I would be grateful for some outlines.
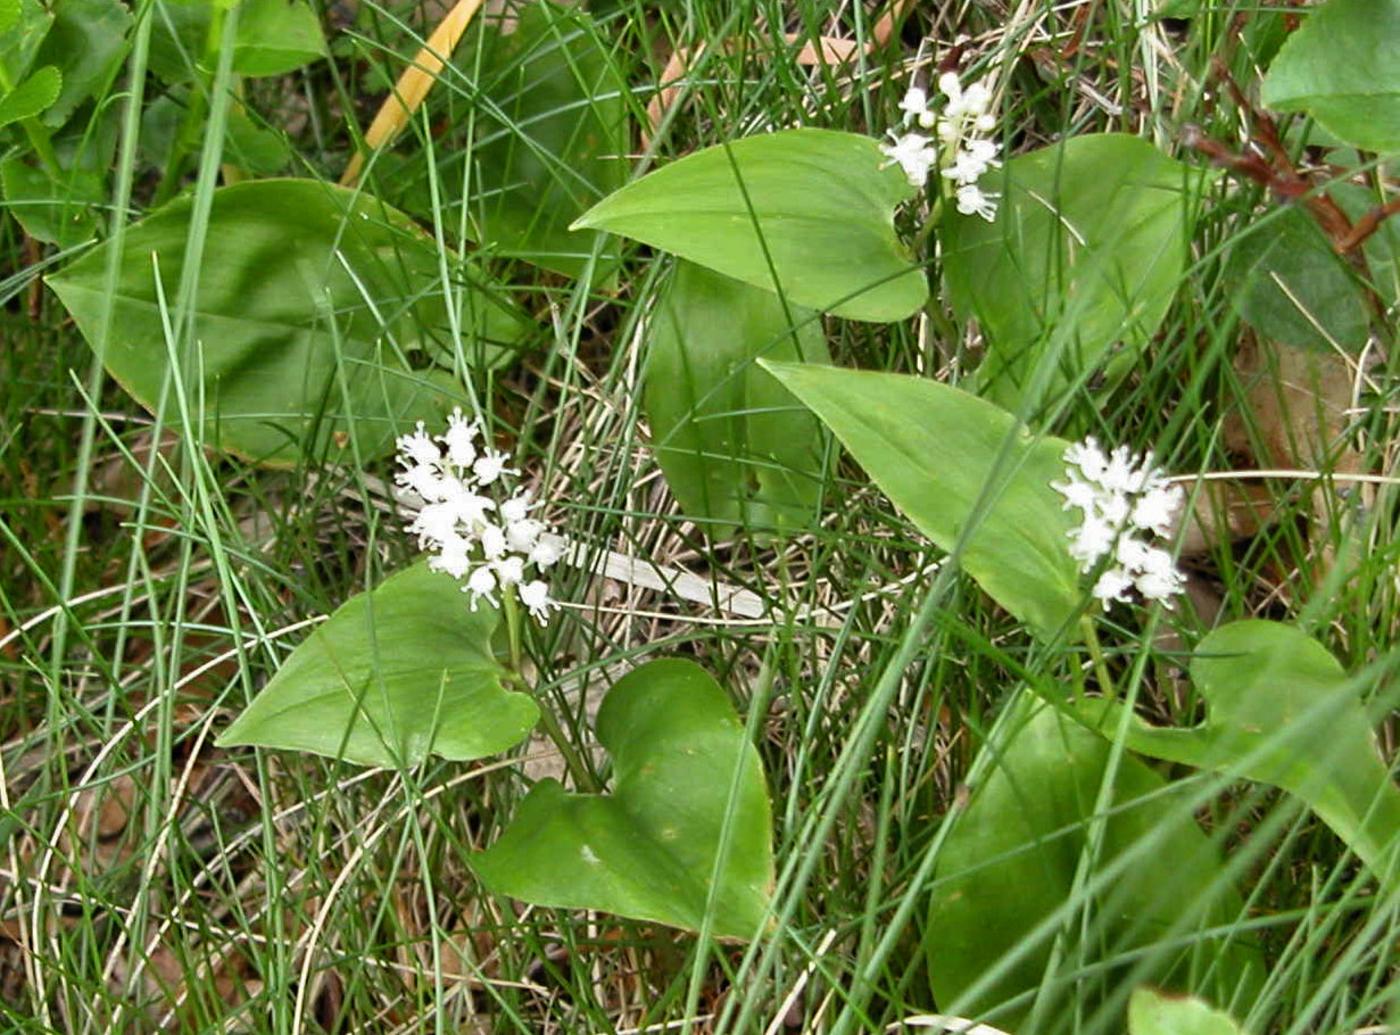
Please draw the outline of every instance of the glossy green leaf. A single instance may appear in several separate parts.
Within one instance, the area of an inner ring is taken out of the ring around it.
[[[750,137],[690,154],[630,184],[598,204],[578,221],[576,227],[601,229],[644,242],[765,290],[775,290],[775,279],[790,303],[857,319],[893,322],[916,313],[927,298],[927,281],[894,234],[893,210],[915,193],[899,170],[888,166],[875,139],[861,135],[817,129],[797,129]]]
[[[17,154],[0,161],[0,176],[6,209],[32,238],[69,248],[92,239],[97,231],[97,210],[109,197],[103,176],[83,169],[62,172],[57,179],[45,169],[28,161],[25,156]]]
[[[239,12],[233,66],[236,73],[252,77],[263,77],[284,74],[302,67],[326,55],[326,48],[318,17],[312,7],[303,0],[244,0]]]
[[[61,91],[63,77],[56,67],[49,65],[38,69],[24,81],[0,98],[0,127],[37,116],[54,104]]]
[[[19,23],[21,15],[21,5],[20,0],[0,0],[0,34],[7,33]]]
[[[1129,1035],[1244,1035],[1243,1029],[1225,1012],[1216,1010],[1199,998],[1166,994],[1146,986],[1134,990],[1129,1001],[1128,1016]]]
[[[36,64],[54,64],[62,74],[62,89],[56,101],[44,112],[43,121],[50,126],[60,126],[68,120],[79,105],[109,88],[128,50],[127,33],[134,20],[125,5],[115,0],[57,0],[53,7],[54,20],[35,58]]]
[[[1050,437],[1032,438],[1010,414],[991,403],[947,385],[918,377],[810,365],[766,364],[780,382],[823,420],[897,507],[926,535],[944,550],[962,549],[960,564],[995,600],[1045,639],[1053,639],[1076,614],[1083,599],[1077,567],[1067,551],[1067,537],[1074,523],[1050,483],[1064,479],[1066,441]]]
[[[1304,22],[1280,50],[1261,86],[1262,104],[1279,111],[1306,111],[1335,135],[1359,147],[1382,152],[1400,152],[1400,4],[1400,0],[1333,0],[1311,9]]]
[[[254,745],[269,748],[305,751],[366,765],[391,767],[416,765],[432,754],[451,760],[471,760],[504,751],[524,739],[538,719],[538,708],[529,694],[506,692],[491,643],[498,612],[484,606],[473,612],[457,581],[420,563],[389,578],[372,591],[351,597],[301,643],[237,720],[217,739],[220,746]]]
[[[1379,879],[1393,883],[1400,874],[1400,795],[1381,756],[1356,684],[1324,647],[1290,625],[1250,619],[1223,626],[1204,638],[1193,655],[1191,677],[1209,710],[1203,724],[1189,729],[1153,727],[1135,716],[1126,716],[1126,745],[1141,754],[1240,776],[1276,786],[1300,798],[1344,841]],[[1111,736],[1123,726],[1121,702],[1090,701],[1076,706],[1083,719]]]
[[[1066,1031],[1076,1009],[1085,1010],[1106,996],[1131,964],[1148,962],[1150,979],[1176,987],[1191,984],[1187,974],[1206,975],[1192,991],[1209,992],[1222,1002],[1241,994],[1249,1002],[1263,980],[1263,960],[1256,947],[1195,931],[1232,923],[1243,915],[1243,901],[1225,878],[1216,848],[1197,826],[1188,799],[1167,791],[1164,779],[1130,755],[1119,759],[1095,874],[1146,840],[1152,845],[1095,893],[1086,927],[1077,919],[1042,936],[1028,953],[977,994],[968,994],[1007,954],[1026,946],[1033,930],[1070,900],[1112,749],[1108,742],[1038,702],[1021,708],[1012,718],[1014,734],[998,751],[993,767],[952,829],[938,857],[925,945],[933,993],[940,1006],[966,1016],[983,1016],[1015,1031],[1029,1006],[991,1012],[1014,997],[1041,988],[1057,930],[1063,935],[1060,959],[1108,964],[1096,991],[1094,980],[1048,984],[1044,1018],[1055,1019],[1036,1031]],[[1187,950],[1153,950],[1171,931],[1192,938]],[[1135,949],[1147,949],[1147,960],[1113,960]]]
[[[1338,256],[1313,220],[1300,208],[1288,207],[1270,215],[1267,221],[1244,235],[1233,245],[1225,274],[1230,297],[1242,317],[1263,336],[1278,343],[1330,351],[1336,347],[1359,352],[1369,338],[1369,313],[1363,291],[1345,262]]]
[[[777,296],[682,260],[655,305],[645,371],[645,406],[656,454],[668,483],[687,516],[704,521],[711,536],[724,537],[733,527],[793,529],[807,528],[817,514],[829,452],[820,424],[766,371],[755,364],[757,358],[828,363],[829,359],[821,323],[810,310],[784,309]]]
[[[449,185],[469,184],[468,230],[487,254],[521,259],[575,277],[583,272],[593,253],[593,236],[570,233],[569,223],[627,180],[630,130],[625,99],[629,87],[592,18],[586,13],[543,1],[523,7],[512,31],[471,32],[462,43],[441,89],[434,91],[433,117],[458,132],[434,144],[438,182]],[[427,220],[434,215],[427,164],[420,147],[401,157],[383,156],[376,163],[376,182],[385,196]],[[439,199],[444,224],[456,226],[462,214],[453,207],[461,191],[447,188]],[[599,268],[606,270],[615,265],[620,251],[613,241],[601,253]],[[465,96],[459,85],[471,84]]]
[[[987,176],[983,188],[1003,192],[995,223],[950,211],[941,228],[947,283],[955,309],[965,318],[977,318],[987,339],[987,355],[977,374],[982,393],[1015,410],[1032,387],[1034,372],[1044,356],[1056,365],[1047,387],[1051,396],[1105,362],[1112,347],[1121,346],[1128,356],[1148,343],[1160,324],[1182,278],[1189,244],[1188,189],[1195,174],[1142,139],[1118,134],[1090,134],[1011,159],[1003,171]]]
[[[396,434],[417,419],[431,419],[450,404],[436,377],[409,360],[447,326],[433,241],[401,214],[346,190],[308,180],[247,181],[215,192],[194,307],[194,330],[177,361],[188,382],[202,372],[203,441],[266,464],[291,464],[302,449],[339,451],[354,437],[363,457],[388,451]],[[48,281],[92,343],[108,304],[114,306],[106,367],[131,395],[152,410],[158,405],[170,364],[155,286],[152,255],[158,258],[167,306],[175,306],[189,231],[191,201],[180,198],[131,227],[126,235],[116,295],[110,301],[104,296],[108,243],[92,251]],[[507,306],[486,289],[468,293],[468,358],[502,344],[492,336],[520,328]]]
[[[728,825],[730,838],[713,897],[712,932],[720,938],[747,939],[762,931],[774,880],[770,805],[761,762],[723,689],[702,669],[687,660],[665,659],[648,663],[625,676],[610,690],[597,715],[597,736],[613,759],[613,788],[610,794],[570,794],[554,780],[540,781],[525,798],[504,835],[472,861],[487,889],[538,905],[575,909],[591,909],[692,930],[701,928],[714,885],[722,831]],[[736,767],[741,767],[735,802],[730,804],[730,792]]]

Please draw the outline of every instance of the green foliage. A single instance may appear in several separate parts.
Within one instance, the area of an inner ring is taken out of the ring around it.
[[[53,105],[60,94],[62,86],[62,76],[58,68],[48,65],[38,69],[23,82],[0,98],[0,128],[15,122],[35,117]]]
[[[312,181],[286,179],[239,183],[216,191],[191,315],[193,332],[177,338],[176,370],[189,386],[200,386],[202,433],[207,443],[266,464],[292,464],[302,450],[337,452],[353,438],[361,456],[372,457],[391,448],[395,434],[414,421],[442,412],[449,399],[430,370],[419,369],[433,329],[446,330],[437,257],[432,241],[404,216],[353,192]],[[134,398],[153,411],[161,406],[172,361],[162,320],[176,308],[193,207],[181,198],[136,224],[126,234],[115,297],[104,297],[108,245],[101,245],[49,281],[94,347],[110,306],[112,328],[104,358],[109,371]],[[522,326],[511,312],[484,291],[471,293],[466,358],[484,357]],[[152,256],[159,262],[164,302],[156,287]]]
[[[54,176],[41,166],[33,164],[22,155],[14,154],[0,162],[0,177],[7,209],[28,234],[40,241],[69,247],[91,239],[97,231],[97,219],[94,208],[106,199],[106,184],[100,174],[80,168]]]
[[[580,275],[591,255],[588,240],[570,232],[569,225],[596,201],[621,187],[627,178],[629,145],[625,98],[628,89],[589,15],[550,3],[534,3],[523,10],[512,34],[487,33],[479,56],[469,47],[455,64],[481,86],[481,112],[475,121],[472,147],[450,160],[442,176],[447,183],[462,182],[461,159],[470,160],[471,212],[483,246],[492,254],[520,258],[572,276]],[[604,252],[604,262],[616,261],[616,247]]]
[[[763,930],[774,879],[770,804],[761,762],[723,689],[698,665],[678,658],[649,662],[621,679],[609,692],[597,716],[597,736],[614,761],[612,794],[567,794],[555,780],[540,781],[520,805],[510,826],[488,850],[473,856],[473,864],[487,889],[539,905],[598,910],[698,931],[709,917],[711,933],[720,938],[750,939]]]
[[[1118,134],[1090,134],[1009,160],[1004,170],[1004,192],[995,223],[950,212],[943,226],[946,277],[952,303],[962,316],[979,320],[987,340],[988,354],[977,374],[981,391],[1010,409],[1039,405],[1041,396],[1029,397],[1040,363],[1054,364],[1045,389],[1053,396],[1101,365],[1116,344],[1130,357],[1152,339],[1177,291],[1187,259],[1191,187],[1197,175],[1141,139]]]
[[[377,589],[351,597],[294,650],[267,685],[217,741],[220,746],[250,745],[311,752],[364,765],[399,767],[415,766],[432,754],[451,760],[471,760],[504,751],[524,739],[538,719],[538,707],[528,694],[505,691],[502,680],[505,671],[492,652],[491,640],[498,621],[497,611],[483,606],[472,612],[456,580],[420,563],[385,580]]]
[[[233,64],[235,73],[251,77],[263,77],[281,75],[298,69],[325,56],[326,48],[316,12],[303,0],[244,0],[240,8]]]
[[[883,491],[918,528],[944,550],[959,551],[959,563],[990,596],[1047,641],[1057,638],[1077,613],[1083,600],[1078,571],[1065,546],[1072,523],[1051,483],[1064,479],[1066,441],[1050,437],[1033,438],[1010,414],[991,403],[947,385],[917,377],[794,364],[765,364],[778,380],[824,421]]]
[[[780,290],[790,303],[862,320],[891,321],[911,316],[925,303],[928,284],[896,236],[892,222],[894,209],[914,192],[897,169],[887,167],[874,139],[849,133],[804,128],[745,138],[690,154],[624,187],[591,209],[574,225],[604,230],[644,242],[765,290]]]
[[[1400,152],[1400,39],[1400,0],[1331,0],[1313,10],[1276,56],[1262,85],[1261,98],[1265,105],[1280,111],[1305,111],[1337,136],[1356,146],[1379,152]]]
[[[828,362],[827,347],[819,319],[811,311],[784,307],[777,296],[681,260],[656,304],[647,356],[645,405],[657,458],[686,515],[706,521],[709,534],[722,538],[731,527],[801,529],[812,523],[819,505],[829,452],[819,424],[755,359]]]
[[[1231,253],[1225,277],[1231,286],[1230,296],[1241,316],[1266,338],[1287,345],[1328,350],[1338,347],[1354,352],[1365,346],[1369,333],[1369,315],[1366,301],[1353,275],[1306,211],[1289,207],[1271,215],[1266,222],[1238,240]]]
[[[1059,933],[1059,959],[1069,966],[1112,962],[1117,955],[1158,945],[1172,933],[1180,935],[1231,922],[1242,913],[1242,901],[1224,877],[1218,855],[1181,796],[1167,792],[1164,779],[1131,756],[1120,757],[1111,771],[1111,745],[1046,706],[1037,704],[1009,715],[1010,740],[997,748],[992,772],[977,788],[940,852],[924,945],[934,994],[940,1006],[970,1017],[995,1013],[999,1024],[1018,1030],[1030,1011],[1029,1004],[1001,1011],[999,1005],[1044,987],[1038,1031],[1069,1031],[1074,1009],[1087,1010],[1094,998],[1110,993],[1117,979],[1111,967],[1099,987],[1044,980]],[[1256,949],[1239,941],[1200,932],[1187,950],[1158,950],[1148,955],[1149,978],[1179,987],[1205,985],[1226,1001],[1240,994],[1249,1002],[1263,982],[1263,959]],[[1090,825],[1103,823],[1095,867],[1101,872],[1126,852],[1139,850],[1115,877],[1090,896],[1078,885],[1083,856],[1091,851]],[[1038,926],[1070,901],[1090,912],[1086,921],[1071,910],[1062,921],[1032,936]],[[1097,803],[1106,780],[1113,792],[1100,813]]]
[[[38,51],[54,20],[54,14],[39,0],[9,0],[7,20],[0,28],[0,64],[12,80],[18,82],[29,70]]]
[[[35,57],[36,64],[54,64],[62,74],[62,90],[54,103],[44,112],[43,121],[50,126],[57,127],[67,122],[79,105],[104,90],[120,68],[128,48],[127,33],[132,24],[132,16],[119,0],[58,0],[52,8],[54,19]]]
[[[1243,1031],[1228,1014],[1212,1009],[1206,1002],[1193,997],[1169,995],[1147,987],[1134,989],[1129,1002],[1128,1015],[1128,1035],[1244,1035]]]
[[[292,72],[325,56],[327,51],[318,17],[306,0],[245,0],[238,13],[232,69],[236,74],[252,77],[276,76]],[[174,84],[193,81],[206,57],[205,51],[217,9],[228,5],[212,0],[156,0],[149,61],[151,70],[167,82]]]
[[[1081,716],[1108,735],[1126,727],[1126,746],[1152,757],[1236,775],[1282,788],[1305,802],[1383,882],[1393,885],[1400,873],[1400,795],[1379,752],[1372,727],[1353,681],[1327,649],[1292,626],[1261,620],[1246,620],[1223,626],[1203,639],[1192,656],[1191,677],[1209,709],[1204,723],[1191,729],[1152,727],[1134,716],[1124,716],[1122,703],[1091,701],[1078,706]]]

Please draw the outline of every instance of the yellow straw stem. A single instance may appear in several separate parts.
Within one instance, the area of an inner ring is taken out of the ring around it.
[[[365,135],[365,149],[352,157],[340,180],[341,186],[351,186],[356,182],[363,167],[365,154],[374,152],[392,141],[421,106],[472,19],[482,5],[483,0],[459,0],[438,25],[411,64],[400,76],[394,89],[381,106]]]

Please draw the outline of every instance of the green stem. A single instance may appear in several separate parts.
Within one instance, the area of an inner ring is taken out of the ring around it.
[[[917,252],[923,252],[925,243],[940,220],[943,212],[943,200],[940,196],[935,198],[930,208],[928,216],[915,234],[914,245]]]
[[[553,710],[552,703],[536,694],[540,715],[540,722],[547,735],[559,751],[577,789],[589,793],[597,793],[601,788],[582,757],[573,747]],[[515,681],[528,688],[523,676],[522,623],[523,619],[514,586],[505,586],[502,595],[502,608],[506,618],[510,667]]]
[[[1098,639],[1095,626],[1091,617],[1086,614],[1080,617],[1080,628],[1093,663],[1096,676],[1099,682],[1101,691],[1106,697],[1113,698],[1117,696],[1101,645]]]
[[[203,55],[197,67],[197,76],[190,89],[188,105],[171,145],[153,201],[155,207],[171,199],[178,190],[186,159],[197,142],[208,111],[209,93],[212,89],[226,9],[217,3],[211,6],[211,19]]]

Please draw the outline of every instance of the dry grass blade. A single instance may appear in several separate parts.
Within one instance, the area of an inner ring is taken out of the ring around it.
[[[396,82],[394,89],[384,101],[365,135],[365,150],[354,154],[340,180],[341,186],[351,186],[357,181],[363,166],[365,153],[375,151],[391,142],[421,106],[471,21],[482,5],[483,0],[458,0]]]
[[[802,45],[794,59],[798,65],[808,67],[846,64],[862,52],[868,54],[885,45],[913,5],[913,0],[898,0],[873,26],[870,42],[862,48],[856,41],[822,36],[816,45],[809,42]],[[664,68],[658,84],[658,92],[647,105],[648,128],[643,130],[641,142],[644,149],[650,146],[651,140],[666,115],[677,102],[682,88],[677,84],[705,52],[706,46],[703,42],[693,47],[675,49]],[[795,46],[802,42],[802,35],[786,32],[783,37],[786,45]]]

